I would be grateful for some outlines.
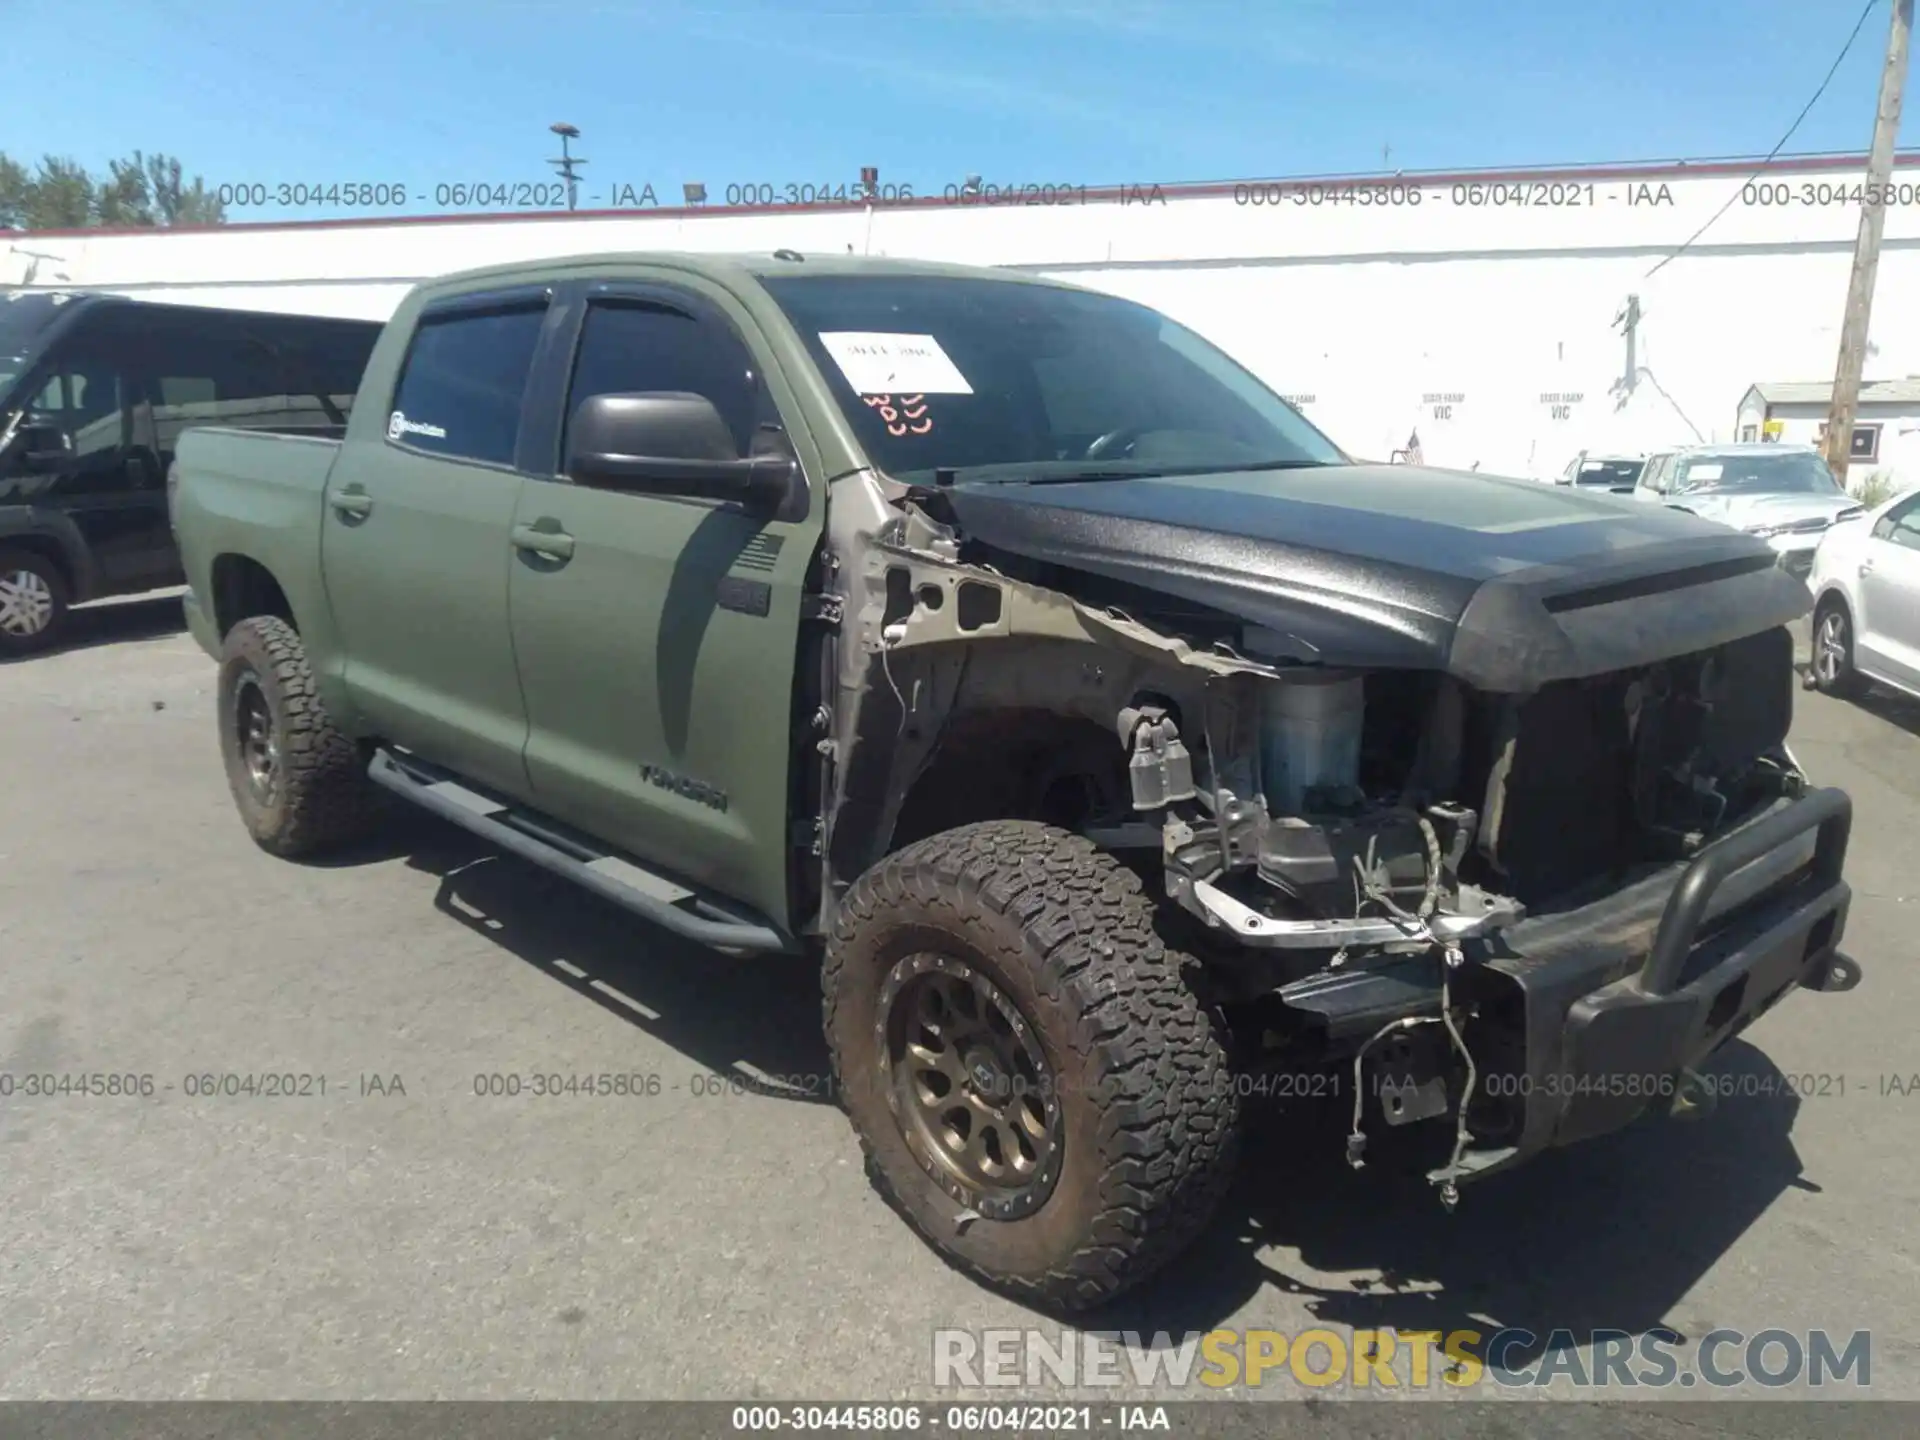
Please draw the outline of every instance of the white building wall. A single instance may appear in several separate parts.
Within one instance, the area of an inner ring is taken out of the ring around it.
[[[413,282],[449,271],[530,258],[638,250],[858,252],[1020,267],[1151,303],[1207,334],[1284,393],[1314,396],[1303,408],[1354,454],[1385,459],[1417,431],[1428,463],[1551,476],[1581,447],[1631,450],[1736,436],[1740,398],[1755,381],[1830,379],[1859,208],[1844,196],[1864,178],[1862,163],[1779,166],[1764,178],[1774,205],[1742,199],[1750,167],[1536,173],[1527,177],[1407,177],[1347,191],[1344,182],[1289,182],[1300,188],[1173,187],[1068,205],[947,205],[777,212],[655,211],[22,237],[0,275],[38,288],[89,287],[170,300],[385,318]],[[1899,167],[1877,284],[1869,379],[1920,372],[1920,162]],[[1617,399],[1627,349],[1614,322],[1630,294],[1639,296],[1638,373]],[[1682,258],[1649,272],[1712,221]]]

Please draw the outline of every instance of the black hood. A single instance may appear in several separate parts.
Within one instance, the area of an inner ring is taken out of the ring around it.
[[[1719,645],[1784,623],[1807,611],[1811,598],[1761,541],[1673,509],[1536,482],[1410,466],[1350,465],[1271,471],[1060,483],[994,482],[956,485],[945,493],[964,538],[1014,555],[1095,574],[1197,603],[1276,632],[1284,658],[1336,666],[1442,669],[1483,690],[1520,694],[1556,680],[1620,670]]]

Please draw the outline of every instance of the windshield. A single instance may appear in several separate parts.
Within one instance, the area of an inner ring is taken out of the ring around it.
[[[1677,462],[1673,491],[1824,495],[1836,495],[1843,492],[1829,468],[1818,455],[1803,451],[1772,454],[1706,454]]]
[[[14,292],[0,296],[0,400],[4,398],[14,382],[33,358],[38,339],[66,309],[65,297]]]
[[[1610,460],[1606,461],[1586,461],[1581,464],[1574,478],[1574,483],[1583,486],[1632,486],[1637,482],[1644,467],[1644,461],[1634,460]]]
[[[1348,463],[1337,447],[1251,374],[1196,334],[1142,305],[1112,297],[1035,284],[946,276],[781,276],[764,282],[806,343],[868,455],[881,470],[904,480],[925,484],[939,468],[973,479],[1046,479]]]

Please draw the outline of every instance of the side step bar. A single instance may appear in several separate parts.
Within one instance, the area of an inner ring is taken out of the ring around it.
[[[589,844],[558,832],[549,824],[466,785],[450,774],[413,757],[377,749],[367,771],[371,781],[500,848],[562,877],[691,941],[724,949],[760,952],[797,952],[795,941],[767,923],[733,915],[687,888],[623,858],[594,849]]]

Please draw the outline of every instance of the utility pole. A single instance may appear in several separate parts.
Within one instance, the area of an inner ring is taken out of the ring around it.
[[[1639,372],[1637,357],[1637,334],[1641,316],[1640,300],[1637,294],[1630,294],[1612,325],[1623,332],[1625,340],[1625,363],[1622,375],[1610,389],[1616,399],[1616,411],[1624,409],[1638,384]]]
[[[1844,482],[1851,453],[1851,441],[1863,372],[1873,294],[1884,227],[1885,193],[1891,174],[1902,103],[1913,14],[1913,0],[1893,0],[1887,55],[1882,77],[1855,253],[1849,285],[1824,446],[1827,463]]]
[[[577,209],[577,181],[575,167],[589,163],[583,158],[570,156],[569,141],[580,136],[580,130],[571,124],[561,122],[550,125],[550,131],[561,138],[562,157],[548,162],[554,166],[566,183],[569,212]]]

